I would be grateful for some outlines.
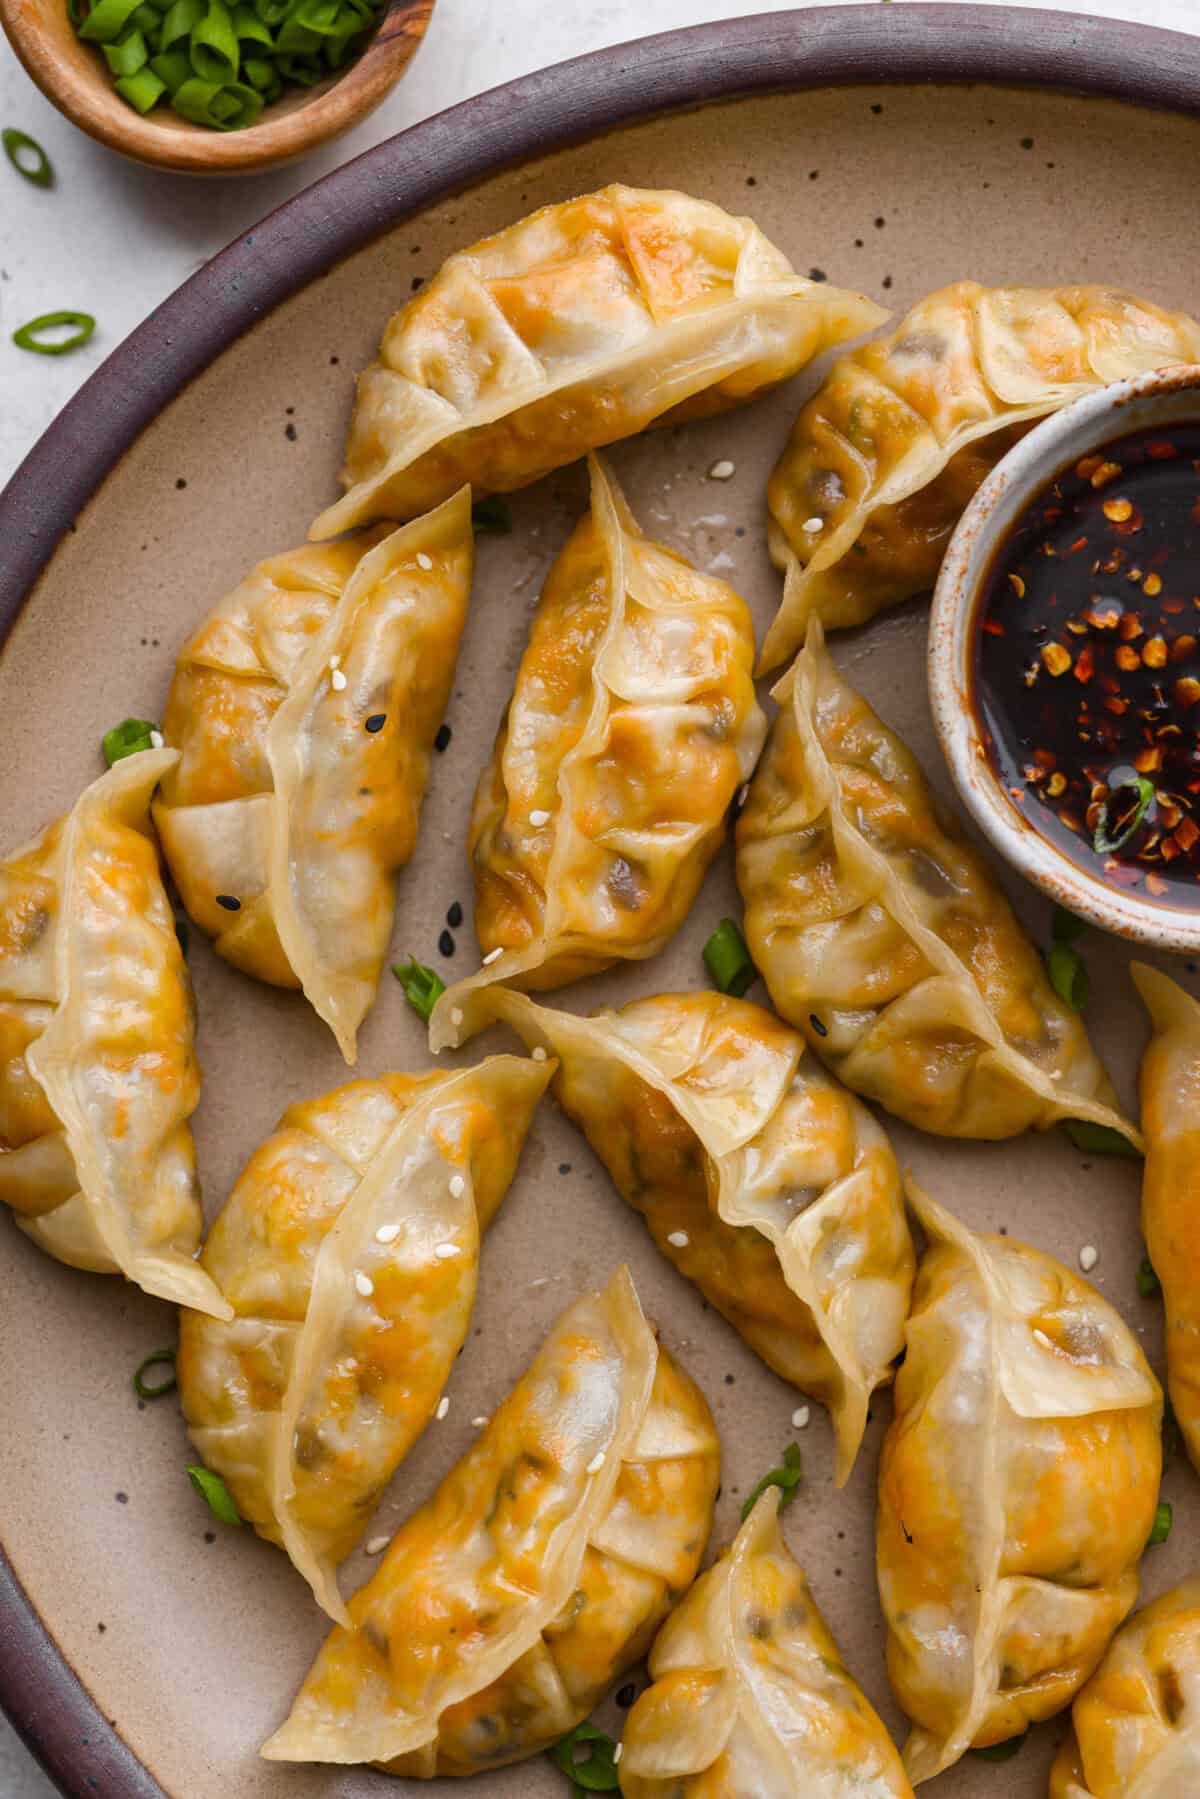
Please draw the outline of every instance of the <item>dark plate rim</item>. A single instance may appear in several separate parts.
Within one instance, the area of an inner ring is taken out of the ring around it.
[[[846,85],[985,84],[1066,91],[1200,117],[1200,38],[1160,28],[1062,12],[972,4],[881,5],[869,4],[798,9],[681,29],[581,56],[472,98],[393,137],[324,178],[270,214],[187,281],[114,351],[59,414],[0,494],[0,647],[76,515],[143,430],[194,377],[264,315],[405,217],[515,165],[653,116],[760,93]],[[94,1702],[33,1607],[0,1548],[0,1706],[67,1799],[172,1799]]]

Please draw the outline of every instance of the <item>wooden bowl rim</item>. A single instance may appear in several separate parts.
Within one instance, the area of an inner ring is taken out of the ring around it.
[[[793,10],[685,28],[581,56],[476,96],[385,141],[288,201],[191,277],[112,353],[51,424],[0,495],[0,649],[64,533],[141,431],[212,360],[263,316],[343,259],[424,207],[547,153],[661,114],[757,94],[835,86],[986,85],[1050,90],[1113,99],[1200,119],[1200,38],[1152,26],[1044,10],[949,3],[886,8],[873,4]],[[67,1799],[173,1799],[101,1712],[32,1606],[0,1544],[0,1707]]]

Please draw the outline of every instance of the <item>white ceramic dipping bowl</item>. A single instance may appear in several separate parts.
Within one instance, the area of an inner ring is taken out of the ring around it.
[[[928,674],[933,717],[953,778],[970,814],[999,853],[1050,898],[1101,928],[1142,944],[1186,954],[1200,952],[1200,892],[1196,911],[1144,897],[1091,876],[1032,825],[1001,781],[988,756],[973,701],[975,637],[979,627],[981,595],[992,561],[1026,506],[1056,475],[1115,440],[1148,428],[1200,421],[1200,365],[1188,364],[1140,375],[1088,394],[1037,424],[997,465],[962,516],[946,553],[933,598],[928,651]]]

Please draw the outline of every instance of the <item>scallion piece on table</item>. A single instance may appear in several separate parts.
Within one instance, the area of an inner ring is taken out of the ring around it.
[[[66,354],[84,345],[92,336],[97,325],[93,315],[73,310],[64,310],[39,316],[12,333],[12,342],[20,348],[40,354],[55,356]],[[69,336],[43,338],[43,333],[62,330],[65,326],[73,328]]]
[[[507,503],[501,496],[495,495],[477,501],[472,505],[471,514],[472,529],[475,534],[510,534],[513,528],[511,512]]]
[[[118,761],[128,756],[154,747],[153,737],[158,734],[158,727],[151,721],[134,718],[128,718],[104,734],[100,744],[107,767],[112,767]]]
[[[1153,1298],[1161,1292],[1161,1284],[1148,1254],[1142,1260],[1137,1271],[1136,1282],[1139,1294],[1145,1298]]]
[[[1051,984],[1057,994],[1075,1011],[1080,1012],[1086,1007],[1090,984],[1087,968],[1077,950],[1066,943],[1060,941],[1052,944],[1046,959]]]
[[[445,984],[434,970],[410,957],[405,963],[394,965],[392,972],[402,986],[409,1005],[428,1023],[434,1004],[445,990]]]
[[[202,1465],[187,1465],[186,1472],[194,1489],[205,1501],[213,1515],[222,1523],[232,1526],[240,1526],[242,1519],[223,1479]]]
[[[771,1470],[757,1483],[743,1504],[741,1515],[742,1522],[746,1521],[762,1493],[770,1487],[778,1487],[781,1493],[780,1506],[786,1506],[792,1501],[803,1478],[802,1454],[798,1444],[793,1442],[785,1447],[781,1466]]]
[[[1141,1152],[1119,1132],[1109,1127],[1086,1120],[1071,1119],[1064,1121],[1064,1128],[1077,1148],[1088,1153],[1140,1158]]]
[[[703,947],[703,959],[713,982],[721,992],[736,997],[742,997],[757,978],[757,972],[739,927],[733,920],[727,918],[722,921]]]
[[[1173,1526],[1173,1506],[1167,1502],[1162,1502],[1157,1506],[1153,1524],[1147,1543],[1147,1547],[1160,1546],[1169,1539]]]
[[[17,173],[33,185],[47,188],[54,185],[55,177],[53,167],[45,150],[36,140],[24,132],[12,127],[0,131],[0,141],[8,160]]]
[[[1025,1739],[1023,1734],[983,1748],[970,1750],[971,1754],[982,1760],[999,1763],[1013,1758],[1020,1751]]]
[[[175,1368],[177,1354],[173,1349],[165,1348],[150,1354],[136,1370],[132,1380],[134,1391],[141,1400],[154,1400],[165,1396],[176,1389],[177,1383]],[[164,1378],[146,1380],[148,1370],[160,1365],[170,1370]]]
[[[580,1788],[588,1792],[617,1792],[619,1783],[615,1754],[616,1746],[612,1738],[588,1721],[584,1721],[548,1751],[555,1765]]]

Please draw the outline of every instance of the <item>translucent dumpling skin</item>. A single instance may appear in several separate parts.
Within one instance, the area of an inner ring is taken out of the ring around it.
[[[167,863],[190,915],[231,964],[270,983],[301,988],[353,1063],[357,1032],[375,997],[393,921],[395,874],[413,854],[432,747],[451,689],[474,563],[469,495],[464,489],[436,511],[393,533],[301,548],[261,564],[214,609],[180,656],[163,719],[163,737],[181,753],[154,809]]]
[[[771,556],[787,572],[784,601],[763,645],[761,664],[765,670],[783,663],[801,645],[813,616],[830,629],[864,623],[887,606],[932,587],[953,528],[980,484],[1031,422],[1107,383],[1167,365],[1200,360],[1200,324],[1109,286],[989,289],[965,280],[926,297],[888,334],[838,359],[822,387],[802,411],[768,485]]]
[[[1145,1053],[1140,1076],[1142,1113],[1146,1145],[1142,1198],[1142,1228],[1150,1258],[1161,1282],[1166,1314],[1166,1356],[1170,1400],[1192,1463],[1200,1470],[1200,1004],[1166,976],[1142,964],[1133,964],[1131,972],[1151,1016],[1155,1033]]]
[[[86,789],[69,813],[0,865],[0,1194],[30,1238],[61,1261],[85,1270],[122,1273],[148,1293],[222,1318],[231,1308],[194,1259],[203,1225],[190,1121],[201,1094],[190,983],[162,880],[149,818],[150,796],[179,760],[174,752],[148,750],[126,758]]]
[[[913,1188],[913,1202],[931,1245],[919,1270],[904,1360],[896,1379],[894,1416],[880,1460],[877,1541],[878,1588],[888,1627],[888,1670],[895,1694],[913,1724],[904,1759],[914,1785],[953,1766],[967,1750],[1007,1741],[1070,1704],[1136,1599],[1138,1562],[1153,1525],[1161,1475],[1162,1394],[1130,1329],[1090,1286],[1054,1259],[1006,1237],[977,1237]]]
[[[755,765],[767,727],[753,687],[753,631],[748,608],[732,588],[643,536],[610,472],[592,458],[592,508],[566,545],[548,577],[491,761],[479,781],[468,839],[476,886],[476,929],[486,965],[442,997],[431,1023],[433,1049],[457,1042],[470,1030],[471,996],[492,983],[511,981],[524,988],[550,989],[620,959],[641,959],[657,952],[684,921],[724,836],[728,809]]]
[[[209,1236],[202,1262],[234,1305],[232,1322],[184,1317],[176,1366],[181,1398],[193,1440],[206,1465],[223,1477],[241,1513],[264,1538],[283,1546],[330,1616],[348,1623],[335,1568],[364,1535],[384,1487],[430,1419],[468,1332],[478,1278],[480,1239],[512,1181],[532,1114],[555,1065],[501,1055],[465,1071],[363,1080],[290,1108],[274,1134],[254,1153]]]
[[[626,1720],[618,1769],[623,1799],[912,1799],[912,1787],[883,1724],[846,1668],[800,1569],[777,1527],[778,1492],[767,1490],[725,1555],[699,1579],[657,1637],[648,1664],[653,1684],[640,1697]]]
[[[449,258],[435,277],[393,317],[385,330],[378,358],[360,377],[342,477],[347,494],[316,521],[312,535],[326,538],[372,518],[408,518],[441,501],[465,482],[482,492],[516,489],[592,450],[656,424],[721,411],[796,373],[818,354],[883,322],[887,315],[864,297],[802,278],[751,221],[679,192],[613,186],[545,208]]]
[[[287,1721],[262,1751],[267,1760],[375,1763],[387,1772],[408,1777],[473,1774],[533,1756],[575,1728],[620,1674],[645,1654],[663,1618],[695,1577],[709,1534],[719,1474],[719,1445],[709,1410],[697,1388],[655,1341],[624,1268],[603,1291],[581,1299],[560,1318],[524,1375],[432,1498],[400,1527],[377,1573],[349,1604],[353,1628],[332,1631],[304,1683]]]
[[[912,753],[839,672],[814,620],[805,649],[776,691],[781,707],[737,825],[737,868],[748,943],[778,1011],[805,1034],[812,1048],[847,1086],[921,1129],[943,1136],[998,1139],[1074,1117],[1114,1128],[1140,1146],[1137,1131],[1116,1109],[1115,1095],[1077,1013],[1053,990],[1044,965],[987,865],[942,810]]]
[[[1191,1578],[1134,1616],[1118,1633],[1100,1667],[1073,1704],[1071,1732],[1052,1770],[1048,1799],[1194,1799],[1200,1792],[1200,1579]]]
[[[760,1007],[714,992],[657,996],[587,1018],[550,1010],[511,990],[493,989],[481,998],[527,1042],[559,1060],[554,1092],[567,1114],[582,1128],[624,1198],[642,1214],[657,1246],[777,1373],[828,1405],[835,1427],[838,1483],[848,1478],[865,1430],[872,1391],[888,1382],[901,1346],[915,1268],[898,1168],[891,1146],[874,1117],[807,1055],[802,1038]]]

